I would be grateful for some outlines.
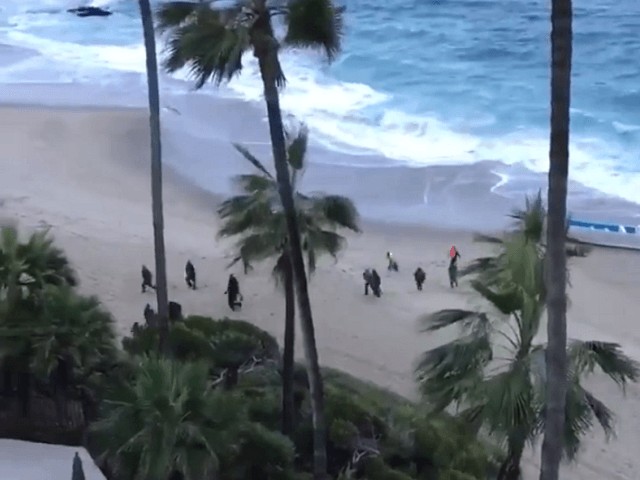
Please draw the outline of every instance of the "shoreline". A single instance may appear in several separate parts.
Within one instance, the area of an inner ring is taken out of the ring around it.
[[[145,303],[155,304],[155,294],[140,292],[140,264],[154,265],[149,165],[150,149],[148,113],[143,109],[109,110],[65,110],[42,107],[34,109],[0,109],[0,167],[0,216],[18,220],[21,233],[49,226],[55,239],[77,269],[82,294],[95,295],[114,316],[119,337],[127,334],[134,322],[142,322]],[[417,320],[423,314],[447,308],[483,308],[466,278],[461,279],[459,288],[451,289],[447,277],[448,253],[453,244],[461,253],[460,265],[491,252],[491,246],[473,242],[473,230],[438,228],[425,225],[396,226],[362,219],[362,234],[346,234],[348,244],[336,260],[322,256],[309,284],[320,364],[339,369],[415,400],[412,366],[421,353],[454,338],[456,332],[444,331],[418,335]],[[181,304],[185,315],[197,314],[246,319],[273,334],[282,346],[284,301],[270,277],[273,262],[268,260],[256,265],[255,270],[244,276],[239,266],[225,269],[234,242],[216,239],[217,227],[215,208],[220,198],[176,172],[169,161],[163,171],[165,235],[169,298]],[[569,259],[571,279],[571,306],[567,313],[569,338],[618,342],[629,356],[640,359],[640,334],[637,329],[637,313],[640,309],[640,254],[623,250],[596,248],[587,258]],[[606,444],[598,430],[585,439],[581,462],[573,467],[563,466],[563,478],[570,480],[598,480],[616,477],[633,479],[640,426],[640,385],[628,385],[625,398],[602,375],[594,374],[584,385],[623,420],[618,426],[618,441]],[[224,156],[233,153],[230,136],[217,142],[214,164],[206,157],[207,166],[228,185],[229,165],[245,165]],[[231,313],[223,296],[229,272],[237,275],[245,301],[241,312]],[[362,270],[376,267],[382,279],[383,297],[363,294]],[[539,454],[528,450],[523,465],[525,480],[537,478]],[[189,258],[196,267],[199,287],[196,291],[187,289],[183,279],[184,265]],[[411,273],[420,265],[427,275],[424,291],[417,291]],[[388,272],[385,252],[392,251],[401,271]],[[167,155],[179,156],[179,145],[174,137]],[[300,335],[295,341],[298,360],[303,356]],[[536,341],[547,341],[544,324]],[[229,134],[229,129],[216,132],[219,137]]]
[[[354,155],[328,149],[314,140],[312,131],[309,148],[309,170],[304,188],[317,189],[352,197],[364,217],[372,221],[399,224],[419,224],[467,229],[489,232],[505,228],[509,224],[504,215],[524,205],[524,194],[535,195],[540,188],[546,197],[546,174],[535,173],[519,165],[508,165],[496,160],[481,160],[473,164],[412,166],[380,155]],[[163,161],[201,187],[222,195],[230,195],[229,177],[239,173],[246,173],[246,169],[236,164],[237,154],[231,146],[231,142],[246,144],[260,158],[270,158],[269,138],[264,105],[260,102],[228,97],[224,86],[218,96],[211,87],[198,91],[186,88],[183,81],[161,74],[160,82],[163,136]],[[90,85],[86,83],[62,84],[5,84],[0,95],[0,104],[36,107],[93,109],[148,108],[143,75],[123,74],[118,86],[110,79],[103,85]],[[576,219],[589,222],[634,225],[640,223],[640,205],[607,195],[571,181],[569,187],[568,211]],[[216,158],[231,159],[229,164],[216,163],[215,167],[223,172],[214,172],[210,167],[210,162],[203,159],[202,152],[216,152]],[[623,239],[624,246],[640,246],[640,234]],[[596,231],[593,243],[613,243],[600,241]],[[362,185],[371,185],[369,191]]]
[[[500,176],[479,167],[483,162],[471,166],[449,167],[435,166],[431,167],[373,166],[368,168],[312,161],[322,153],[317,146],[311,145],[309,149],[311,158],[302,187],[305,191],[324,191],[331,193],[347,195],[355,201],[361,213],[362,220],[371,228],[378,232],[391,228],[408,233],[416,234],[428,228],[455,234],[477,233],[496,234],[508,229],[511,221],[506,215],[513,209],[523,207],[525,194],[521,193],[521,198],[511,202],[493,193],[492,178]],[[450,203],[431,208],[427,218],[416,219],[415,216],[424,215],[425,206],[402,202],[408,214],[396,215],[397,205],[387,209],[390,213],[384,214],[386,196],[380,192],[362,192],[362,179],[371,180],[374,185],[380,185],[382,176],[387,183],[396,171],[432,172],[447,171],[450,176],[451,168],[464,171],[465,178],[473,178],[476,185],[475,197],[465,199],[465,203],[481,203],[482,209],[466,216],[467,220],[487,210],[493,210],[491,217],[486,216],[479,221],[468,221],[466,226],[461,226],[459,221],[449,222],[447,218],[457,210]],[[226,175],[218,176],[217,189],[207,188],[183,172],[167,159],[186,152],[172,152],[170,137],[174,132],[167,133],[164,124],[172,121],[163,121],[163,137],[169,137],[168,141],[163,143],[163,176],[186,191],[194,192],[202,205],[215,208],[223,199],[231,194],[231,176],[250,171],[245,168],[227,168]],[[100,112],[123,113],[145,116],[148,123],[148,108],[141,106],[112,105],[102,106],[85,104],[50,106],[34,103],[12,102],[0,102],[0,110],[58,111],[91,114]],[[570,230],[569,240],[576,243],[611,249],[640,250],[640,230],[634,234],[628,234],[589,230],[575,227]],[[254,141],[245,142],[252,151],[259,150],[263,153],[270,151],[267,143]],[[334,178],[355,178],[358,173],[362,174],[364,169],[369,171],[358,177],[355,184],[336,185]],[[237,157],[237,153],[231,147],[230,141],[223,148]],[[166,106],[161,108],[161,116],[167,114],[162,111],[174,109]],[[237,133],[238,126],[231,126],[231,134]],[[361,196],[353,195],[360,190]],[[250,102],[248,108],[255,108]],[[267,169],[273,167],[266,163]],[[373,199],[372,205],[367,203]],[[510,203],[507,209],[505,203]]]

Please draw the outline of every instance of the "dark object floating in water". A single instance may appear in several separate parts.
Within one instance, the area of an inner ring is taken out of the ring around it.
[[[85,7],[80,7],[67,10],[68,12],[73,13],[80,17],[99,16],[108,16],[113,13],[102,9],[98,7],[87,6]]]

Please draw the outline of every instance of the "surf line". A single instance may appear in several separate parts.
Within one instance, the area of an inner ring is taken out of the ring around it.
[[[570,226],[572,226],[594,230],[611,232],[616,233],[640,234],[640,226],[627,226],[612,224],[607,224],[590,222],[574,220],[570,220]]]

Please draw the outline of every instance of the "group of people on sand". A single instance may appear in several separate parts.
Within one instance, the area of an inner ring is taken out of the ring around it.
[[[225,295],[227,295],[228,304],[232,311],[242,307],[243,296],[240,292],[239,282],[234,274],[230,274]],[[365,285],[364,295],[368,295],[370,288],[376,297],[380,297],[382,293],[380,276],[375,269],[366,269],[363,274]],[[462,257],[455,247],[452,247],[450,264],[448,270],[451,289],[457,286],[457,260]],[[188,260],[185,266],[185,281],[189,289],[197,290],[195,266]],[[142,283],[141,287],[142,293],[146,292],[147,288],[156,289],[151,271],[143,264],[142,269]],[[419,266],[413,274],[417,289],[421,291],[426,278],[426,272]],[[172,319],[181,317],[181,306],[176,302],[169,302],[169,317]],[[391,252],[387,252],[388,270],[398,272],[400,267]],[[147,303],[144,312],[144,316],[148,323],[154,318],[155,313]]]
[[[233,312],[237,308],[241,308],[243,299],[238,281],[234,274],[230,274],[227,285],[227,289],[224,293],[227,297],[229,306]],[[194,265],[189,259],[185,266],[185,281],[189,289],[197,290],[196,279],[196,273]],[[141,287],[142,293],[145,293],[147,288],[156,289],[156,287],[153,283],[153,277],[151,272],[144,264],[142,267],[142,285]],[[148,303],[145,309],[145,318],[154,313]],[[170,312],[170,318],[172,317],[171,313],[172,303],[174,311],[176,309],[175,305],[180,305],[175,302],[170,302],[169,308]]]
[[[365,269],[363,276],[365,284],[365,294],[367,296],[370,288],[376,297],[380,297],[382,293],[380,276],[375,269]],[[451,250],[451,259],[448,269],[450,285],[453,288],[458,286],[457,275],[457,260],[462,257],[454,245]],[[420,292],[426,279],[426,272],[419,266],[413,274],[417,288]],[[399,268],[398,264],[391,252],[387,252],[388,266],[388,270],[398,272]]]

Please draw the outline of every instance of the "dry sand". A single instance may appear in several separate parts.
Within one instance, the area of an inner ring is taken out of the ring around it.
[[[150,195],[148,117],[146,111],[117,109],[57,109],[13,106],[0,109],[0,216],[18,219],[24,231],[49,225],[59,244],[64,247],[79,272],[84,293],[96,294],[117,319],[118,333],[127,334],[134,321],[141,321],[145,303],[155,304],[154,293],[140,294],[140,267],[144,263],[154,270]],[[456,291],[449,288],[447,276],[448,251],[454,244],[462,254],[462,264],[482,253],[486,247],[471,242],[471,233],[423,227],[392,227],[365,223],[362,234],[349,236],[349,245],[335,264],[330,258],[322,261],[310,285],[319,354],[322,364],[336,367],[409,396],[415,395],[410,368],[419,354],[454,333],[417,334],[416,318],[421,314],[444,308],[464,307],[477,304],[465,279]],[[184,313],[248,319],[282,339],[284,304],[269,275],[271,265],[267,262],[246,276],[236,268],[245,302],[242,313],[231,314],[224,295],[231,243],[216,241],[216,196],[195,187],[165,167],[164,211],[170,298],[183,304]],[[622,344],[627,353],[640,360],[640,294],[640,253],[597,248],[587,259],[572,260],[569,321],[570,338],[613,340]],[[640,479],[640,437],[640,389],[634,384],[623,398],[614,385],[597,375],[588,381],[589,388],[618,414],[618,440],[607,444],[598,429],[584,441],[584,451],[576,465],[563,467],[563,480]],[[362,269],[374,266],[382,275],[383,298],[363,295]],[[188,258],[196,265],[200,289],[188,291],[183,279],[184,264]],[[539,451],[528,452],[525,462],[525,479],[536,479]],[[419,264],[428,272],[423,292],[417,292],[411,274]],[[392,250],[400,266],[400,273],[386,272],[385,251]]]

